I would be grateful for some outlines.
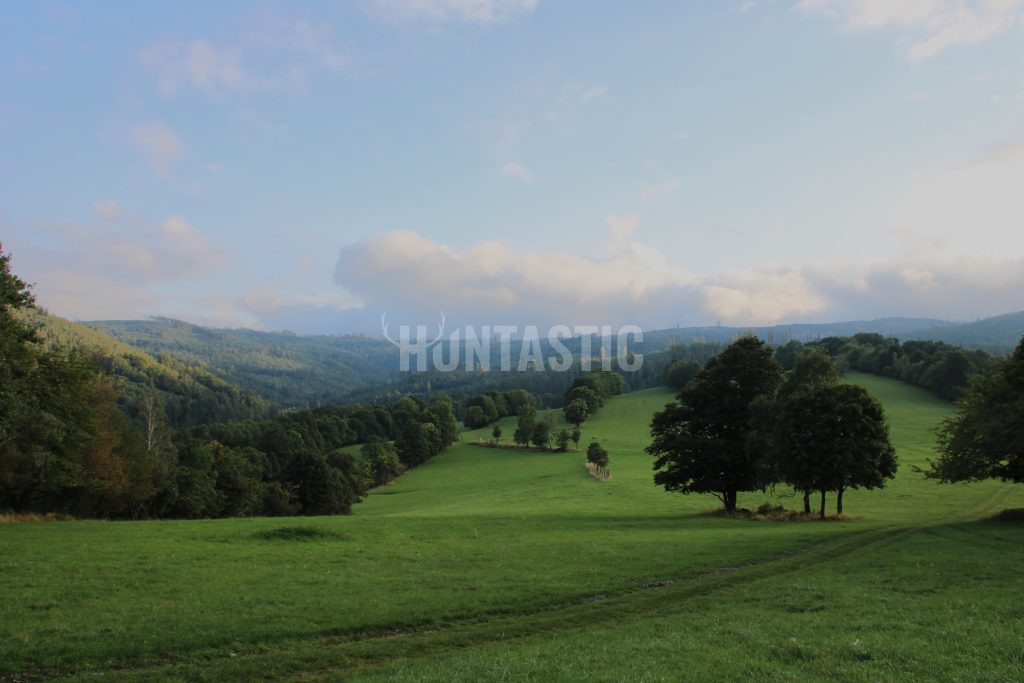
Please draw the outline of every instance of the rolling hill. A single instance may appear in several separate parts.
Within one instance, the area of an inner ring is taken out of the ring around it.
[[[44,347],[77,351],[96,356],[100,367],[116,379],[122,404],[132,413],[132,407],[143,392],[151,390],[157,394],[172,427],[187,427],[212,421],[263,418],[274,412],[274,407],[255,394],[233,385],[200,367],[188,364],[172,354],[158,352],[154,354],[115,339],[94,328],[34,309],[23,309],[16,314],[35,328]]]

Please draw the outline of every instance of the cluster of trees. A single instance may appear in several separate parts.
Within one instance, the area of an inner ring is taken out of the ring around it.
[[[664,410],[656,413],[652,421],[652,442],[646,451],[655,457],[655,482],[670,491],[716,494],[728,512],[736,511],[738,492],[760,490],[778,484],[787,484],[804,494],[805,513],[810,511],[809,498],[812,491],[821,492],[820,516],[824,517],[826,491],[837,491],[837,511],[842,513],[842,492],[847,489],[880,487],[896,473],[896,459],[881,405],[858,386],[840,385],[829,357],[821,352],[806,352],[797,359],[787,376],[768,345],[753,337],[745,337],[731,344],[724,352],[710,361]]]
[[[549,415],[544,419],[540,419],[536,409],[531,403],[522,407],[518,413],[516,427],[513,438],[516,444],[527,447],[531,444],[539,448],[548,448],[552,438],[553,423]]]
[[[622,375],[611,371],[598,370],[577,377],[565,395],[563,405],[563,413],[567,422],[575,425],[577,429],[592,415],[596,414],[606,399],[627,391],[628,387]]]
[[[601,473],[608,474],[609,455],[606,450],[594,439],[589,445],[587,451],[587,461],[595,466]]]
[[[459,438],[451,400],[443,394],[430,402],[418,397],[405,397],[390,405],[351,404],[290,413],[271,420],[209,424],[177,435],[175,441],[180,460],[171,507],[149,512],[149,516],[204,517],[249,515],[330,514],[348,513],[369,489],[386,483],[408,469],[424,463]],[[363,444],[358,456],[350,452],[355,444]]]
[[[462,420],[467,428],[474,429],[486,426],[494,423],[502,418],[512,415],[518,415],[526,405],[537,406],[539,402],[534,396],[524,389],[516,389],[507,391],[491,390],[482,395],[472,397],[465,400],[462,405]]]
[[[1019,483],[1024,482],[1024,337],[1008,359],[996,361],[988,371],[974,378],[957,406],[955,414],[942,423],[938,431],[940,458],[933,464],[929,475],[945,482],[960,482],[995,478]]]
[[[908,341],[901,343],[897,339],[873,333],[863,333],[848,337],[828,337],[806,345],[794,340],[776,350],[776,357],[785,369],[790,369],[807,347],[825,349],[841,370],[850,369],[898,379],[923,388],[946,400],[955,401],[967,387],[972,376],[986,371],[993,365],[994,359],[982,350],[971,351],[934,341]]]

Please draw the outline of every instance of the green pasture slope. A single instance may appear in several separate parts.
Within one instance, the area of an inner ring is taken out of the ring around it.
[[[137,522],[55,522],[0,525],[0,678],[66,676],[137,679],[263,677],[421,679],[564,679],[885,678],[1019,680],[1024,669],[1024,524],[978,521],[1006,507],[1024,507],[1024,486],[989,482],[964,486],[938,485],[915,471],[932,455],[932,427],[951,408],[908,385],[869,376],[855,377],[885,403],[900,458],[899,477],[884,491],[847,494],[848,522],[754,522],[701,515],[718,504],[714,498],[668,494],[651,484],[651,459],[643,453],[650,414],[672,397],[668,390],[649,390],[615,398],[584,427],[580,453],[559,454],[490,449],[469,443],[491,431],[466,432],[464,442],[370,496],[350,517]],[[594,436],[610,451],[612,479],[601,483],[586,474],[582,450]],[[798,497],[741,493],[740,506],[753,507],[768,500],[796,508]]]

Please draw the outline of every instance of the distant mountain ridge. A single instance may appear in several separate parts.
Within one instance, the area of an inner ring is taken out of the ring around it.
[[[948,321],[935,319],[894,317],[867,321],[848,321],[829,323],[806,323],[780,324],[769,326],[709,326],[670,328],[645,333],[645,340],[669,339],[677,343],[689,343],[703,341],[710,343],[728,342],[743,334],[753,334],[771,343],[782,344],[792,340],[808,342],[831,336],[851,336],[858,333],[874,333],[901,338],[918,338],[906,336],[935,328],[944,328],[956,325]]]
[[[1024,310],[966,323],[954,324],[913,331],[907,338],[936,341],[941,341],[954,345],[983,350],[994,355],[1003,355],[1011,352],[1024,336]]]

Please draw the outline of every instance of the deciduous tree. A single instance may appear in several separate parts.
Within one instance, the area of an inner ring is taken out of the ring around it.
[[[718,356],[710,360],[693,381],[678,395],[677,400],[655,415],[652,421],[652,444],[645,450],[655,457],[655,482],[667,490],[685,493],[712,493],[719,497],[727,511],[735,511],[738,492],[759,489],[759,480],[755,454],[748,449],[751,405],[759,396],[772,395],[781,381],[781,369],[765,343],[753,337],[744,337],[734,342]]]

